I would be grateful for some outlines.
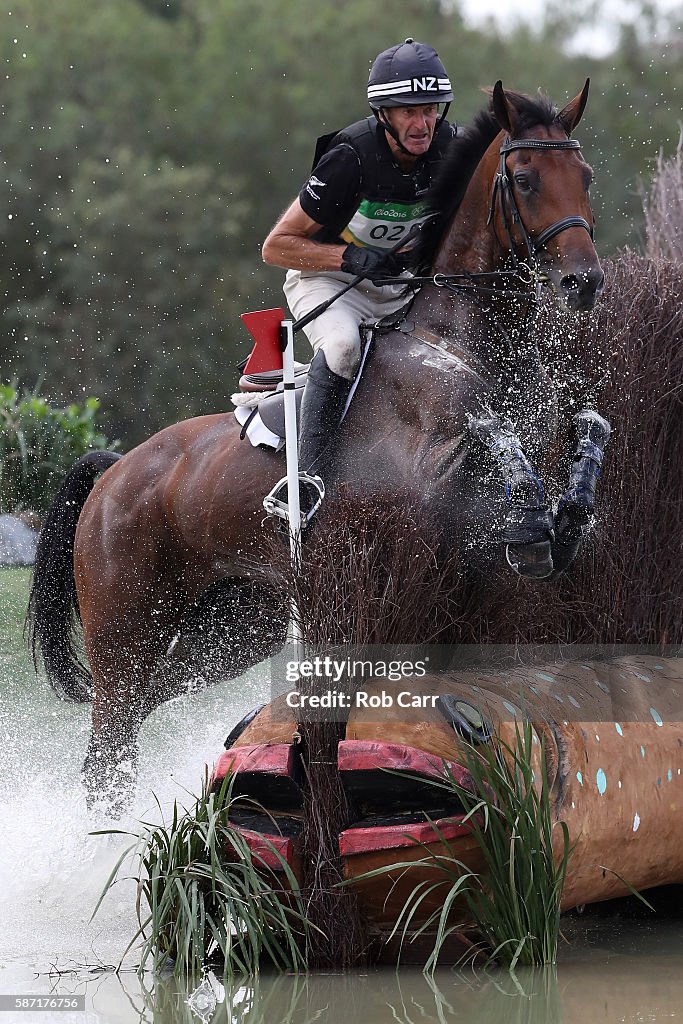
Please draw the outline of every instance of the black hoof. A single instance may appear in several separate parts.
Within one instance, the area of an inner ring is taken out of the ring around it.
[[[594,513],[592,497],[587,495],[583,502],[570,501],[565,504],[561,503],[555,518],[555,532],[557,540],[565,546],[578,545],[586,528],[589,524]]]
[[[508,509],[502,539],[505,544],[505,558],[512,569],[521,575],[539,579],[549,577],[553,572],[552,543],[554,538],[552,513],[547,506],[531,506],[511,505]]]
[[[553,568],[553,575],[556,577],[569,568],[577,556],[581,545],[580,541],[570,544],[555,543],[552,548]]]
[[[552,546],[550,540],[546,540],[527,544],[507,544],[505,551],[505,556],[509,566],[520,575],[531,578],[542,579],[549,577],[553,573],[554,567],[552,552]]]

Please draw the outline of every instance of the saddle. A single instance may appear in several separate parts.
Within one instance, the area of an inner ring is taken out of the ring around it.
[[[262,446],[279,452],[285,445],[284,387],[282,370],[275,369],[252,374],[243,374],[239,381],[240,391],[232,395],[231,399],[236,408],[234,414],[241,427],[240,440],[247,438],[254,447]],[[360,325],[366,329],[362,331],[362,351],[360,363],[342,417],[344,419],[366,364],[375,330],[367,325]],[[310,364],[295,363],[295,395],[297,411],[297,426],[299,423],[299,413],[305,384]]]

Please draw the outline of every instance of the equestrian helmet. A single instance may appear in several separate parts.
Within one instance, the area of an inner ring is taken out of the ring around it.
[[[451,83],[435,48],[409,38],[402,43],[381,52],[374,61],[370,72],[367,93],[370,106],[376,112],[382,107],[391,107],[437,103],[450,103],[453,99]]]

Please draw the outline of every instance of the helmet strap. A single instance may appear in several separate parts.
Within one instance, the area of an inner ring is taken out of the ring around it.
[[[401,151],[406,155],[414,158],[415,155],[411,153],[401,142],[396,131],[388,120],[384,112],[384,108],[374,109],[375,117],[379,123],[384,129],[394,140]]]

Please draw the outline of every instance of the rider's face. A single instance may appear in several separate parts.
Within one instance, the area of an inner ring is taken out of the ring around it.
[[[409,153],[417,157],[422,155],[428,150],[432,140],[438,116],[438,104],[429,104],[411,106],[384,108],[384,115],[396,132],[401,143]],[[393,149],[397,148],[395,142],[391,135],[387,134],[389,144]]]

